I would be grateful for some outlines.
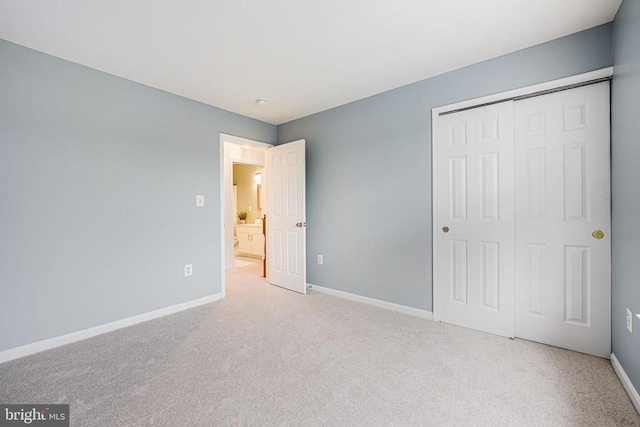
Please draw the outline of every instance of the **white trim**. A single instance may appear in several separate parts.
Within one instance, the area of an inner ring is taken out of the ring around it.
[[[611,357],[611,363],[615,372],[620,380],[623,386],[630,398],[638,413],[640,413],[640,395],[633,385],[616,356],[612,352]]]
[[[435,145],[437,130],[438,117],[442,113],[521,96],[572,85],[589,82],[590,81],[613,76],[614,67],[608,67],[602,69],[520,88],[508,91],[438,107],[432,109],[432,127],[431,142],[432,147],[431,151],[432,161],[432,193],[431,191],[432,203],[432,284],[433,318],[435,321],[439,321],[438,312],[438,302],[437,269],[436,256],[437,252],[435,235],[439,232],[436,222],[436,205],[434,197],[438,185],[436,173],[436,160]]]
[[[437,263],[437,252],[436,235],[437,237],[436,208],[437,204],[435,198],[436,190],[439,184],[438,185],[436,162],[436,148],[435,141],[438,114],[437,115],[432,108],[432,124],[431,147],[431,156],[432,160],[431,171],[432,178],[431,199],[431,209],[432,231],[431,241],[432,245],[432,299],[433,321],[440,321],[438,314],[437,305],[439,294]]]
[[[222,299],[222,294],[218,293],[197,299],[178,304],[173,305],[149,312],[108,323],[89,328],[75,332],[9,349],[0,352],[0,364],[15,359],[41,352],[103,334],[165,316],[205,304],[211,303]]]
[[[244,138],[222,133],[220,133],[220,142],[224,142],[224,141],[240,145],[247,145],[254,148],[261,148],[265,149],[269,148],[273,146],[273,144],[265,143],[260,141]]]
[[[225,142],[239,145],[248,146],[252,148],[267,149],[275,145],[222,133],[219,133],[219,146],[220,188],[220,233],[221,255],[220,261],[221,269],[220,284],[221,282],[221,298],[225,298],[226,294],[226,271],[234,267],[227,268],[225,256],[226,246],[225,219],[226,221],[225,202],[225,191],[226,171],[233,163],[235,159],[230,159],[231,165],[225,164]],[[235,162],[250,164],[249,162],[239,159]],[[264,166],[264,164],[258,166]]]
[[[544,91],[577,84],[584,83],[594,80],[613,76],[613,66],[590,72],[537,84],[504,92],[494,94],[482,97],[434,108],[432,110],[436,116],[442,113],[475,106],[478,105],[531,94]]]
[[[366,304],[389,310],[395,311],[414,316],[430,320],[433,320],[433,313],[425,310],[414,308],[385,301],[362,296],[342,291],[332,289],[308,283],[307,284],[311,291],[315,291],[349,300]]]
[[[220,269],[221,297],[225,299],[226,293],[226,253],[225,255],[226,248],[225,239],[226,241],[225,223],[226,219],[225,206],[225,178],[226,174],[224,142],[226,135],[220,133],[219,138],[219,167],[220,197],[219,201],[220,217],[220,243],[221,247],[220,258]]]

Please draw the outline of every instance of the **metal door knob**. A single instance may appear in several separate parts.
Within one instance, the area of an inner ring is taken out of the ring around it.
[[[600,230],[595,230],[592,234],[592,236],[596,239],[602,239],[604,236],[604,232]]]
[[[296,227],[301,228],[305,225],[305,224],[301,222],[297,222],[299,223],[296,223]]]
[[[444,226],[443,225],[442,230],[444,233],[448,233],[449,232],[449,228],[448,226]]]

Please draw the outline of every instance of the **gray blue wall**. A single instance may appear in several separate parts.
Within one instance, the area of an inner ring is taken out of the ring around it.
[[[221,292],[220,281],[219,132],[275,143],[275,127],[46,55],[0,40],[0,351]],[[195,194],[205,194],[207,207],[195,209]],[[183,278],[183,264],[194,263],[194,277]]]
[[[308,282],[322,286],[425,310],[432,311],[431,247],[431,108],[611,66],[611,23],[595,28],[464,68],[278,126],[278,142],[282,143],[303,138],[307,140],[307,224]],[[315,264],[315,254],[324,254],[324,266]]]
[[[640,0],[624,0],[615,18],[613,29],[613,51],[615,68],[612,86],[612,273],[612,345],[613,351],[633,383],[636,390],[640,390],[640,321],[635,318],[633,335],[626,331],[626,308],[630,308],[635,314],[640,312],[640,170]]]

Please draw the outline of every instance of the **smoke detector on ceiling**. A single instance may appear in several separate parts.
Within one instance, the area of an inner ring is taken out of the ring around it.
[[[258,106],[261,107],[267,104],[267,100],[258,98],[256,101],[255,101]]]

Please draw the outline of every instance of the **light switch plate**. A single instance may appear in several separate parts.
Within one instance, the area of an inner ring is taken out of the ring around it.
[[[205,203],[205,200],[204,195],[196,195],[196,207],[204,207]]]

